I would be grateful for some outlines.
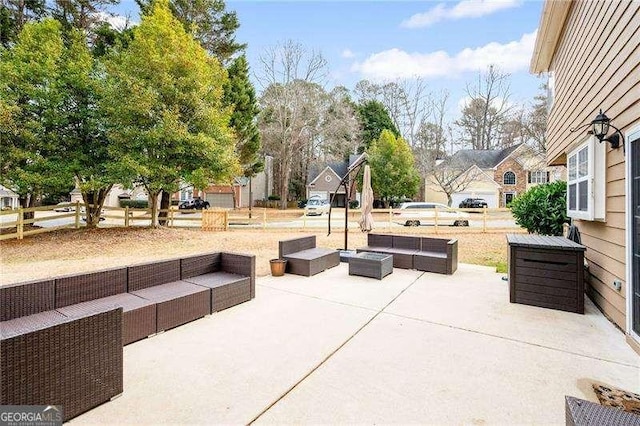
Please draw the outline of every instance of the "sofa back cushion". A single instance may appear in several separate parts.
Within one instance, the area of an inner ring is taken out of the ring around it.
[[[163,261],[132,266],[128,268],[128,292],[135,291],[163,284],[180,280],[180,258],[175,260]]]
[[[393,235],[378,234],[374,234],[368,233],[368,246],[373,247],[389,247],[389,248],[393,247]]]
[[[447,253],[447,245],[449,241],[448,239],[432,238],[427,237],[423,237],[421,243],[422,244],[421,249],[423,251],[432,252]]]
[[[0,286],[0,321],[5,321],[21,317],[55,309],[55,280],[51,279]]]
[[[59,308],[70,305],[127,292],[127,267],[62,277],[56,279],[55,307]]]
[[[393,235],[393,248],[405,249],[410,250],[421,250],[421,238],[413,236],[405,236]]]
[[[222,263],[221,253],[212,253],[184,258],[180,259],[181,265],[181,279],[185,279],[210,273],[216,272],[221,270],[221,261]]]
[[[297,238],[288,240],[279,241],[279,257],[281,258],[289,254],[299,252],[304,250],[311,249],[316,247],[316,235],[310,236]]]

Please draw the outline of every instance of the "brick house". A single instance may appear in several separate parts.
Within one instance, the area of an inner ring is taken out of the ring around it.
[[[466,198],[482,198],[486,200],[489,208],[505,207],[518,195],[538,184],[563,179],[565,173],[563,167],[550,167],[546,165],[544,154],[535,153],[528,145],[518,144],[513,146],[499,150],[460,150],[452,156],[450,164],[456,164],[462,171],[459,175],[461,180],[473,175],[473,179],[460,186],[460,190],[452,195],[452,207],[458,207],[459,203]],[[432,182],[426,185],[425,200],[446,203],[447,199],[443,191]]]

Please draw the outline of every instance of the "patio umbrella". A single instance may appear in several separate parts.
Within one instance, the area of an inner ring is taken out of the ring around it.
[[[361,211],[362,216],[359,222],[360,227],[363,232],[370,232],[373,226],[373,220],[372,211],[374,198],[371,183],[371,174],[369,165],[365,165],[364,171],[362,192],[361,201],[362,202]]]

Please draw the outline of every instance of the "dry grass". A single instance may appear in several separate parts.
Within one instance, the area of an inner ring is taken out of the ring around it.
[[[205,232],[189,229],[103,228],[90,230],[83,229],[59,231],[30,237],[20,241],[12,240],[0,242],[0,284],[4,284],[47,277],[126,265],[155,260],[213,251],[231,251],[256,254],[257,258],[257,275],[261,276],[269,274],[268,260],[278,256],[278,240],[313,234],[315,231],[277,230],[233,230],[225,232]],[[504,232],[483,234],[460,231],[459,228],[452,228],[441,236],[459,238],[459,262],[495,266],[506,262],[507,246]],[[344,233],[340,229],[328,237],[325,231],[317,230],[318,247],[342,248],[344,244]],[[348,244],[351,249],[366,245],[366,234],[351,231],[348,236]],[[394,233],[403,233],[433,235],[433,229],[422,227],[394,229]]]

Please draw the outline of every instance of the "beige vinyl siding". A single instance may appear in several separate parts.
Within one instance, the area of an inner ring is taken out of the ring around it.
[[[555,97],[548,124],[548,146],[547,159],[550,164],[566,164],[566,153],[585,140],[586,128],[573,133],[568,129],[590,122],[602,108],[614,125],[623,130],[640,121],[640,26],[640,2],[622,1],[588,1],[581,0],[573,2],[550,66],[555,75]],[[586,258],[589,263],[589,279],[588,294],[617,325],[624,329],[626,325],[626,289],[625,240],[626,236],[625,207],[625,159],[622,149],[612,150],[607,145],[606,172],[606,222],[576,221],[582,236],[582,243],[587,246]],[[614,290],[612,284],[617,279],[623,282],[622,292]]]

